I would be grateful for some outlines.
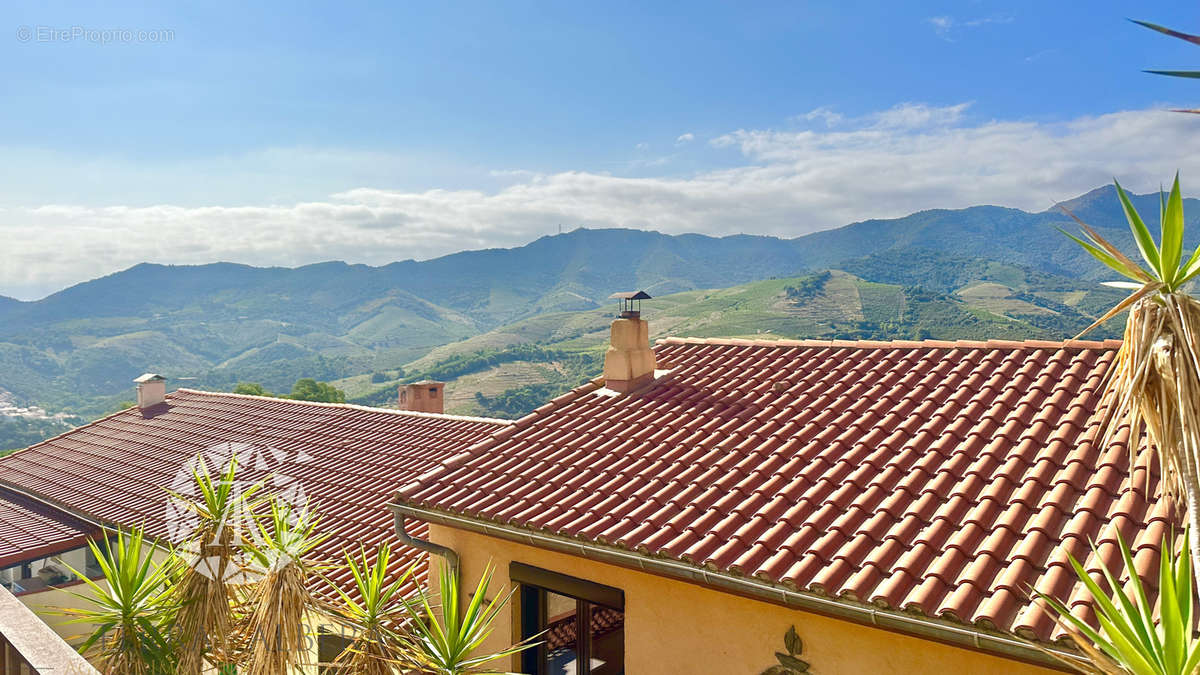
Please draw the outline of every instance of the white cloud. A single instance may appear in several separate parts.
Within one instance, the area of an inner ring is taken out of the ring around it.
[[[1024,58],[1025,63],[1032,63],[1050,55],[1057,53],[1058,49],[1045,49],[1039,51]]]
[[[685,133],[678,136],[675,142],[676,146],[687,144],[693,142],[695,139],[695,134],[688,132],[690,133]]]
[[[1119,177],[1128,188],[1148,192],[1181,168],[1186,185],[1200,180],[1200,156],[1189,150],[1200,144],[1200,128],[1193,117],[1156,110],[1127,111],[1054,123],[998,120],[977,122],[963,116],[966,104],[938,107],[908,103],[877,113],[843,120],[836,128],[793,130],[751,129],[733,131],[714,140],[710,146],[735,154],[730,167],[682,176],[625,177],[585,171],[509,176],[504,186],[493,190],[447,189],[412,191],[358,187],[318,200],[255,206],[73,206],[50,204],[0,210],[0,294],[29,297],[141,262],[198,263],[225,260],[261,265],[294,265],[333,259],[376,264],[407,258],[426,258],[466,248],[519,245],[564,226],[653,228],[664,232],[759,233],[791,237],[867,218],[901,216],[921,209],[991,203],[1038,211]]]
[[[954,36],[958,33],[960,28],[972,29],[993,24],[1007,24],[1013,22],[1013,17],[1008,15],[994,15],[965,20],[961,21],[948,15],[941,15],[926,18],[925,22],[931,25],[937,35],[951,42],[955,41]]]
[[[845,119],[843,115],[834,111],[831,107],[823,106],[815,109],[803,115],[797,117],[792,119],[799,121],[820,121],[824,123],[826,127],[830,127],[838,125]]]
[[[955,24],[954,18],[947,16],[934,16],[926,19],[926,22],[932,25],[935,31],[941,36],[946,36]]]
[[[1013,17],[1006,15],[996,15],[992,16],[969,20],[964,22],[963,25],[973,28],[991,24],[1007,24],[1013,22]]]
[[[491,170],[487,172],[489,176],[498,178],[521,179],[529,179],[539,176],[539,173],[531,170],[521,169],[503,169],[501,170]]]
[[[931,126],[942,126],[956,124],[962,119],[964,112],[971,106],[970,102],[947,106],[938,107],[917,103],[906,102],[887,110],[869,116],[874,122],[874,126],[881,128],[900,129],[914,129]]]
[[[645,142],[640,142],[635,145],[635,149],[639,151],[644,151],[649,148],[649,144]]]
[[[961,122],[965,113],[972,103],[966,102],[948,106],[931,106],[923,103],[905,102],[884,110],[857,117],[849,117],[827,106],[817,108],[805,114],[792,117],[791,121],[796,123],[819,122],[826,128],[851,126],[890,129],[915,129],[923,127],[952,125]],[[713,145],[729,145],[729,135],[714,139]]]

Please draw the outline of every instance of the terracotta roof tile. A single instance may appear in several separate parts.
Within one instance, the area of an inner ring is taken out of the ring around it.
[[[88,538],[98,533],[99,528],[64,511],[8,489],[0,488],[0,568],[41,557],[53,556],[84,545]]]
[[[302,488],[321,515],[324,530],[333,534],[317,553],[329,559],[340,559],[342,550],[356,550],[360,544],[371,549],[384,540],[394,540],[393,519],[385,504],[394,490],[506,426],[503,421],[195,391],[182,389],[170,394],[162,411],[146,415],[134,407],[0,459],[0,482],[109,524],[127,527],[144,524],[151,536],[169,538],[166,491],[179,470],[196,454],[221,443],[242,442],[254,447],[268,460],[266,469]],[[12,501],[0,500],[0,567],[8,547],[4,535],[15,523],[4,510]],[[395,556],[394,571],[398,573],[417,559],[419,551],[401,548],[403,555]],[[466,491],[449,486],[442,496],[461,501]],[[423,523],[411,523],[410,533],[419,537],[427,531]],[[47,532],[46,539],[70,537],[70,533]],[[256,475],[243,455],[247,479]]]
[[[1124,437],[1103,449],[1094,442],[1098,388],[1120,342],[933,342],[761,341],[672,338],[657,342],[658,361],[673,370],[653,386],[625,397],[596,397],[587,389],[559,398],[511,436],[529,446],[482,442],[464,463],[427,474],[399,495],[408,503],[583,539],[600,537],[628,548],[793,587],[1047,639],[1053,638],[1054,622],[1026,595],[1032,586],[1085,605],[1065,560],[1067,549],[1094,567],[1088,541],[1112,541],[1118,531],[1132,539],[1139,566],[1157,565],[1157,540],[1173,518],[1140,480],[1132,483]],[[582,490],[569,490],[550,496],[537,489],[542,483],[566,484],[582,475],[605,496],[615,496],[601,512]],[[522,509],[475,508],[448,485],[487,491]],[[571,438],[537,434],[541,429],[571,428]]]

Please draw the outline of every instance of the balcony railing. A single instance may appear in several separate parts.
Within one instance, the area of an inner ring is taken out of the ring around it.
[[[0,675],[66,674],[77,675],[98,675],[98,671],[94,668],[54,631],[8,591],[0,586]]]

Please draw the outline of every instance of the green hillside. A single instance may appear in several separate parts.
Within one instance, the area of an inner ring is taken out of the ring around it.
[[[832,270],[805,276],[760,281],[724,289],[682,292],[647,300],[642,308],[654,338],[672,336],[708,337],[886,339],[1048,339],[1072,337],[1094,320],[1097,312],[1080,309],[1078,300],[1096,292],[1107,302],[1119,301],[1120,293],[1100,286],[1100,291],[1077,291],[1074,305],[1061,301],[1066,280],[1005,264],[976,261],[969,267],[976,273],[960,274],[962,260],[931,255],[920,257],[932,288],[871,281],[843,271]],[[516,417],[600,373],[613,308],[554,313],[524,320],[439,348],[403,367],[406,376],[368,385],[361,376],[334,383],[348,390],[353,401],[373,405],[394,403],[398,384],[423,379],[447,380],[448,410],[458,413]],[[877,276],[895,274],[894,270],[877,266],[881,259],[865,259],[850,266],[860,270],[888,269]],[[1096,330],[1095,336],[1116,337],[1115,325]],[[909,274],[902,281],[918,281]]]
[[[0,389],[19,403],[91,418],[111,410],[129,397],[131,379],[146,371],[162,372],[175,384],[229,390],[239,381],[258,381],[271,390],[285,391],[302,376],[337,382],[353,396],[363,397],[400,377],[430,371],[457,355],[498,351],[505,363],[497,378],[477,370],[461,388],[475,387],[483,398],[454,393],[463,406],[510,411],[591,371],[571,360],[520,359],[506,350],[529,343],[587,353],[603,341],[612,291],[641,288],[657,297],[647,308],[657,334],[842,337],[1061,337],[1072,335],[1121,296],[1096,284],[1104,272],[1053,229],[1070,223],[1057,209],[1035,214],[983,205],[967,209],[924,211],[900,219],[868,221],[800,237],[669,235],[649,231],[579,229],[514,248],[463,252],[428,261],[403,261],[380,267],[331,262],[295,268],[261,268],[225,263],[197,266],[143,265],[72,287],[33,303],[0,298]],[[1110,187],[1073,199],[1070,206],[1115,242],[1128,239],[1123,217]],[[1152,213],[1157,196],[1137,196],[1138,207]],[[823,269],[837,269],[821,281],[809,277]],[[1200,213],[1191,199],[1189,213]]]

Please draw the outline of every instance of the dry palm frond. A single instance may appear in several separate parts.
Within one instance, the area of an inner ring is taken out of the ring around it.
[[[404,586],[415,572],[416,564],[408,568],[398,579],[388,582],[388,570],[391,559],[391,547],[385,543],[379,547],[374,564],[369,563],[365,550],[361,549],[358,558],[345,553],[346,565],[353,575],[357,599],[335,585],[333,589],[342,600],[340,605],[330,608],[329,612],[333,619],[350,632],[351,643],[338,655],[333,664],[336,671],[348,675],[393,675],[401,671],[401,665],[412,660],[405,652],[402,631],[407,618],[402,592]]]
[[[249,592],[246,604],[248,613],[242,632],[245,642],[246,673],[250,675],[271,675],[290,672],[296,667],[307,665],[309,641],[305,621],[321,606],[312,591],[311,583],[323,566],[306,558],[328,536],[315,533],[319,520],[306,509],[296,509],[276,499],[271,501],[269,514],[257,525],[262,543],[248,546],[247,552],[262,571],[263,577]]]
[[[198,518],[195,528],[182,548],[190,550],[191,555],[179,560],[174,587],[179,610],[175,629],[183,639],[179,639],[178,672],[188,675],[200,675],[207,663],[216,666],[234,662],[236,649],[231,640],[236,624],[234,587],[239,579],[239,566],[236,559],[240,552],[237,530],[250,508],[248,501],[260,486],[239,489],[236,479],[237,465],[236,458],[231,459],[224,472],[214,479],[201,457],[192,469],[197,494],[195,498],[171,495]]]
[[[1200,303],[1181,290],[1183,285],[1200,273],[1200,247],[1185,262],[1183,258],[1184,218],[1178,175],[1169,196],[1160,198],[1160,237],[1157,243],[1119,184],[1116,188],[1136,243],[1146,267],[1138,265],[1082,222],[1087,240],[1071,237],[1103,263],[1136,283],[1113,284],[1138,290],[1099,320],[1093,327],[1128,307],[1129,311],[1123,341],[1107,378],[1101,405],[1105,412],[1102,426],[1105,442],[1111,441],[1119,427],[1128,425],[1131,465],[1144,431],[1156,452],[1165,495],[1185,510],[1193,532],[1200,532]],[[1192,569],[1200,569],[1200,537],[1191,537]]]

